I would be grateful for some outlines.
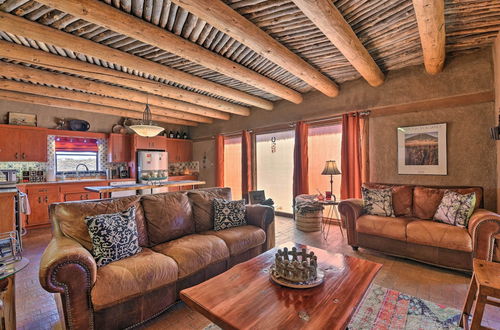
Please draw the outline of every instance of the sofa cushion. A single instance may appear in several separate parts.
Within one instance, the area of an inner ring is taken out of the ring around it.
[[[203,189],[191,191],[188,192],[188,196],[192,205],[193,213],[193,220],[194,218],[196,232],[201,232],[211,230],[214,228],[214,221],[213,223],[214,216],[213,203],[213,199],[218,198],[229,200],[231,200],[231,192],[230,188],[212,188],[210,189]]]
[[[392,197],[393,209],[396,217],[405,216],[412,216],[413,214],[412,206],[413,200],[413,186],[409,185],[394,185],[386,184],[368,183],[363,184],[366,188],[377,189],[381,189],[392,188]]]
[[[150,244],[155,245],[162,243],[193,233],[195,228],[192,213],[191,205],[186,192],[172,192],[167,193],[142,196],[142,204],[147,225]]]
[[[96,261],[97,267],[101,267],[114,261],[117,261],[132,256],[140,252],[141,248],[138,243],[138,236],[135,218],[136,208],[133,206],[126,211],[110,214],[103,214],[85,217],[85,219],[93,245],[92,250],[92,254]]]
[[[371,215],[363,215],[356,220],[356,231],[361,233],[384,237],[404,241],[406,241],[406,228],[407,224],[415,220],[411,218],[393,217],[387,217]]]
[[[466,194],[474,192],[476,193],[476,200],[475,209],[479,208],[481,204],[482,200],[482,189],[477,187],[452,189],[421,187],[418,186],[414,188],[413,201],[413,213],[415,217],[422,219],[432,219],[444,195],[445,191],[450,190],[462,194]]]
[[[91,291],[91,297],[94,309],[99,310],[115,304],[134,296],[143,294],[147,292],[176,281],[178,277],[178,267],[175,261],[171,258],[162,254],[154,252],[147,248],[143,248],[141,252],[134,256],[110,263],[102,267],[98,268],[96,280],[95,284]]]
[[[466,228],[454,226],[433,221],[423,220],[415,220],[408,224],[407,229],[407,241],[413,243],[443,248],[468,252],[472,252],[472,240]]]
[[[229,252],[228,248],[222,239],[215,236],[209,235],[191,234],[169,242],[154,246],[153,250],[166,255],[174,259],[178,265],[179,271],[178,278],[183,278],[192,274],[212,264],[223,260],[229,258]]]
[[[216,236],[220,238],[224,241],[228,248],[231,256],[237,255],[246,251],[254,247],[264,244],[266,239],[266,235],[264,231],[260,228],[252,225],[245,225],[243,226],[235,227],[223,230],[217,231],[210,231],[200,233],[206,235],[212,235]]]
[[[92,244],[87,225],[84,220],[86,216],[92,216],[100,214],[108,214],[121,212],[126,210],[132,206],[136,206],[136,221],[140,246],[147,246],[147,234],[145,228],[143,213],[139,202],[140,196],[128,196],[128,197],[109,199],[86,201],[80,201],[60,203],[51,205],[51,216],[55,218],[62,232],[67,236],[74,239],[90,251],[92,248]]]

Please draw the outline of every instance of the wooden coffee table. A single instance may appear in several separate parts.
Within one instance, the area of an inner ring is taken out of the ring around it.
[[[269,277],[269,268],[273,262],[277,248],[272,249],[246,262],[237,265],[225,272],[198,285],[181,291],[180,295],[182,300],[193,309],[199,312],[223,329],[295,329],[299,328],[312,329],[345,329],[353,314],[369,286],[382,265],[366,260],[334,253],[300,244],[291,242],[281,246],[290,248],[295,246],[299,249],[304,247],[318,255],[319,267],[325,270],[325,282],[317,287],[309,289],[293,289],[280,286],[271,281]]]

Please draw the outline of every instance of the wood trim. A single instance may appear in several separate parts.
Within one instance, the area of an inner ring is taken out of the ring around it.
[[[41,24],[35,23],[24,18],[20,17],[0,11],[0,30],[17,35],[22,36],[51,45],[72,50],[72,51],[90,56],[142,72],[148,73],[157,77],[161,78],[213,94],[268,110],[273,109],[273,103],[269,101],[232,88],[215,83],[209,81],[181,71],[117,50],[111,48],[55,29]],[[109,17],[105,18],[109,21]]]
[[[50,87],[2,79],[0,79],[0,89],[45,96],[49,97],[69,100],[106,106],[124,109],[136,112],[142,115],[144,110],[145,105],[142,103],[102,96],[73,91]],[[170,117],[204,123],[211,123],[214,121],[210,118],[196,115],[154,106],[150,106],[152,113],[161,116]]]
[[[45,131],[47,135],[68,136],[76,136],[84,138],[95,138],[102,139],[107,138],[108,134],[106,133],[93,132],[83,131],[74,131],[64,130],[50,129],[42,127],[36,127],[16,125],[0,124],[0,128],[17,128],[25,130],[34,130]],[[27,183],[21,183],[22,185]]]
[[[24,93],[15,92],[4,90],[0,90],[0,99],[4,99],[23,103],[27,103],[43,105],[60,108],[77,110],[101,114],[106,113],[113,116],[133,118],[138,119],[142,119],[142,114],[129,110],[106,106],[61,99],[60,99]],[[198,126],[195,122],[161,116],[153,115],[153,120],[160,122],[189,126]]]
[[[217,72],[280,97],[296,103],[302,102],[301,94],[260,74],[211,51],[197,44],[185,39],[155,25],[117,9],[103,2],[92,0],[40,0],[39,2],[79,18],[148,44],[159,48]]]
[[[103,67],[78,60],[56,55],[43,51],[20,45],[10,42],[0,40],[0,56],[14,60],[47,68],[98,80],[131,88],[166,98],[170,98],[180,100],[177,102],[170,102],[170,108],[178,110],[203,115],[214,118],[227,120],[230,116],[224,112],[247,116],[250,114],[249,108],[193,92],[188,91],[151,80],[119,71]],[[204,108],[192,107],[189,103],[195,104]]]
[[[273,62],[328,96],[332,97],[338,95],[339,89],[336,84],[305,61],[251,22],[220,0],[173,0],[171,1],[223,32],[229,36],[250,48],[261,56],[266,58]]]
[[[413,5],[415,12],[422,48],[424,60],[424,63],[427,73],[435,75],[443,70],[445,59],[445,41],[446,35],[445,28],[444,5],[444,0],[413,0]]]
[[[349,24],[345,20],[342,15],[332,2],[331,0],[318,0],[314,1],[306,0],[292,0],[296,5],[323,33],[332,43],[346,58],[352,65],[365,79],[372,87],[380,86],[384,81],[384,76],[382,72],[354,32]]]

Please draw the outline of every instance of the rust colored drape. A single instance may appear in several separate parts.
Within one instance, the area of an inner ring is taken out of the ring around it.
[[[308,180],[308,125],[303,122],[299,122],[296,124],[295,133],[294,160],[293,191],[294,199],[297,195],[304,194],[308,194],[309,187]]]
[[[253,191],[253,183],[252,160],[252,136],[250,132],[244,130],[242,133],[242,157],[241,161],[242,167],[242,197],[248,200],[247,196],[249,191]]]
[[[221,135],[217,135],[215,139],[216,148],[215,152],[216,156],[215,165],[215,176],[216,186],[219,187],[224,187],[224,137]]]
[[[361,198],[361,184],[369,180],[368,164],[368,138],[367,134],[368,130],[368,119],[357,114],[344,114],[342,118],[342,138],[341,161],[341,199],[356,198]]]

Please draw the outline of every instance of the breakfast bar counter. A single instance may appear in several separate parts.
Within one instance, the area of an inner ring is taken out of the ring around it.
[[[141,183],[127,185],[113,186],[92,186],[84,187],[85,190],[99,193],[101,198],[108,193],[123,191],[136,190],[156,189],[158,188],[171,187],[192,186],[193,190],[197,186],[206,184],[206,181],[192,180],[179,180],[175,181],[167,181],[160,184],[139,184]]]

